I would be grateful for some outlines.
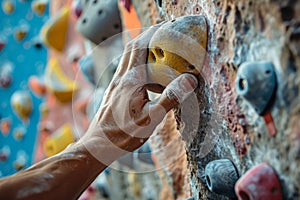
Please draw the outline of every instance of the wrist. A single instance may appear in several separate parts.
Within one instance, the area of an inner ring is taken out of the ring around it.
[[[101,165],[108,166],[113,162],[127,153],[129,152],[119,147],[112,142],[107,138],[105,137],[101,137],[95,136],[93,137],[84,137],[75,143],[73,148],[85,149],[84,150],[84,154],[88,156],[88,157]]]

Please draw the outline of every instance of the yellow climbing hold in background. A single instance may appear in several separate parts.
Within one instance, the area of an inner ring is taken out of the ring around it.
[[[70,102],[72,99],[73,95],[78,89],[78,85],[72,80],[65,76],[65,75],[62,70],[58,61],[56,58],[52,58],[51,60],[50,58],[46,71],[45,78],[45,82],[46,86],[53,95],[62,103]]]
[[[14,35],[16,40],[19,41],[21,41],[25,38],[27,34],[27,30],[25,30],[19,29],[15,31],[15,35]]]
[[[75,141],[75,137],[74,137],[72,128],[70,124],[64,124],[62,127],[57,130],[45,141],[44,148],[45,153],[47,157],[53,156],[54,155],[60,152],[65,149],[68,145]]]
[[[50,19],[49,20],[43,27],[41,31],[41,37],[43,42],[50,47],[56,50],[61,52],[64,49],[67,38],[68,25],[70,9],[69,7],[65,7],[61,9],[57,15]]]
[[[2,7],[3,11],[7,14],[10,14],[14,12],[15,8],[15,6],[13,2],[9,0],[6,0],[2,2]]]

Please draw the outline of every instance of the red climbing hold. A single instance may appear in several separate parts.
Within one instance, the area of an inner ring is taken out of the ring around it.
[[[264,200],[268,199],[277,200],[282,200],[283,196],[280,182],[275,170],[267,163],[261,163],[250,170],[243,175],[237,182],[235,186],[235,191],[237,196],[239,200]]]
[[[120,0],[121,4],[126,8],[128,12],[130,12],[131,2],[131,0]]]
[[[1,52],[5,45],[5,42],[1,41],[0,42],[0,52]]]

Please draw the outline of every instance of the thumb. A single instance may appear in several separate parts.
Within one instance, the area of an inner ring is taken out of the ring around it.
[[[191,95],[198,85],[198,81],[196,77],[195,76],[191,74],[186,73],[181,75],[175,79],[167,86],[163,92],[159,101],[157,102],[162,106],[163,106],[167,113],[170,110],[180,104]]]

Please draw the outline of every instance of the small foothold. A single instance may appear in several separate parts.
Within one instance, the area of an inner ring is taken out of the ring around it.
[[[69,46],[68,47],[67,52],[66,50],[67,60],[71,63],[75,63],[79,61],[79,60],[82,56],[84,54],[82,48],[78,43],[75,43]]]
[[[131,2],[131,0],[122,0],[120,1],[123,6],[125,7],[128,12],[130,12]]]
[[[2,40],[0,40],[0,53],[2,51],[6,44],[6,42]]]
[[[27,120],[29,117],[32,111],[32,99],[28,91],[17,91],[12,95],[11,100],[11,104],[14,111],[19,118],[23,120]]]
[[[12,80],[11,76],[10,76],[6,74],[7,75],[0,75],[0,86],[4,88],[8,88],[10,85],[12,81]]]
[[[91,55],[87,55],[89,56],[85,56],[80,59],[78,63],[79,65],[79,67],[84,76],[88,81],[94,85],[96,84],[94,74],[95,76],[94,69],[94,63],[93,59]]]
[[[19,151],[17,155],[17,157],[14,163],[14,167],[16,171],[20,171],[20,170],[24,169],[25,166],[27,162],[28,158],[28,157],[24,151]]]
[[[39,110],[41,114],[41,118],[44,118],[48,116],[49,112],[49,108],[48,104],[44,103],[42,103],[41,105],[40,103]]]
[[[83,8],[81,0],[74,0],[72,4],[71,10],[72,8],[72,13],[74,13],[74,15],[78,18],[80,17],[83,11]]]
[[[277,200],[283,200],[283,195],[280,181],[276,172],[269,164],[265,163],[261,163],[250,170],[243,175],[237,182],[235,186],[235,191],[237,196],[239,200],[264,200],[268,199]]]
[[[236,198],[235,192],[234,189],[235,184],[239,177],[239,174],[236,167],[232,161],[228,159],[222,159],[218,160],[215,160],[208,163],[205,168],[205,173],[206,185],[208,186],[209,190],[217,194],[223,195],[232,198]]]
[[[64,125],[53,133],[45,142],[45,144],[44,148],[46,156],[49,157],[54,155],[60,152],[65,149],[68,145],[75,141],[75,139],[72,128],[70,124],[66,124]]]
[[[31,76],[29,79],[28,84],[33,93],[38,96],[42,96],[45,95],[46,91],[46,87],[44,81],[40,78],[35,76]]]
[[[2,134],[5,135],[9,134],[11,127],[11,120],[7,119],[1,119],[0,123],[1,131]]]
[[[10,0],[6,0],[2,2],[2,7],[3,11],[7,14],[10,14],[14,12],[15,8],[15,4]]]
[[[114,25],[116,24],[120,24],[120,28],[122,23],[121,24],[120,11],[118,5],[118,0],[104,1],[101,0],[97,1],[93,1],[89,2],[87,6],[84,10],[86,10],[89,12],[83,12],[78,20],[76,24],[76,30],[80,33],[87,39],[96,44],[100,44],[103,40],[111,37],[121,32],[121,28],[120,29],[116,29]]]
[[[207,37],[208,37],[206,20],[204,16],[185,16],[177,18],[174,22],[173,20],[165,23],[157,30],[150,41],[149,46],[150,49],[148,57],[148,66],[147,71],[149,79],[155,83],[158,83],[164,87],[170,83],[174,79],[182,73],[191,73],[197,75],[199,75],[202,69],[206,55],[207,41]]]
[[[37,0],[33,2],[32,3],[32,10],[38,15],[43,15],[45,12],[47,5],[47,1],[43,0]]]
[[[14,134],[13,132],[14,138],[18,141],[20,141],[24,138],[26,130],[24,127],[18,127],[14,129]]]
[[[11,64],[10,63],[6,63],[1,67],[0,68],[0,86],[4,88],[8,88],[11,85],[12,81],[12,72],[13,68]]]
[[[21,41],[26,37],[28,32],[27,28],[18,28],[15,32],[14,36],[17,41]]]
[[[10,150],[9,146],[5,146],[1,148],[0,151],[0,161],[5,162],[8,158],[10,154],[11,151]]]
[[[243,63],[239,68],[237,73],[237,77],[235,83],[238,94],[243,97],[252,105],[255,110],[259,115],[263,115],[270,104],[275,92],[277,83],[275,70],[273,64],[269,62],[250,62],[246,63]]]
[[[41,49],[43,46],[41,38],[38,36],[34,38],[33,38],[32,42],[33,46],[37,49]]]

